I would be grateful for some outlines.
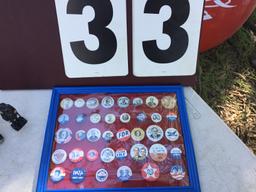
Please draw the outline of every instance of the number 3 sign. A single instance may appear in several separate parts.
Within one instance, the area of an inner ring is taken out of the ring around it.
[[[97,77],[125,76],[132,72],[135,77],[179,76],[193,75],[196,70],[196,64],[204,0],[132,0],[132,9],[127,9],[127,5],[130,0],[55,0],[59,26],[65,70],[66,75],[70,78]],[[132,55],[130,61],[127,55]],[[128,53],[131,49],[132,53]]]

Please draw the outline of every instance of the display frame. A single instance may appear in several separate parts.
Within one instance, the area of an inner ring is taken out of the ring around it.
[[[200,188],[199,179],[193,145],[185,103],[185,97],[183,91],[183,87],[178,85],[176,86],[169,86],[163,85],[165,86],[105,86],[107,87],[99,86],[89,87],[85,86],[79,87],[55,87],[52,92],[52,94],[48,118],[45,134],[43,147],[40,166],[38,176],[36,191],[39,192],[69,192],[92,191],[134,191],[138,190],[147,191],[172,191],[195,192],[199,192]],[[161,187],[151,187],[121,188],[95,188],[75,189],[51,190],[47,189],[48,172],[51,160],[51,155],[54,139],[55,127],[57,119],[57,115],[59,104],[60,96],[64,94],[96,94],[98,93],[118,94],[133,93],[175,93],[177,97],[178,107],[180,119],[180,123],[182,127],[182,133],[184,140],[184,144],[186,155],[187,168],[188,170],[189,186]]]

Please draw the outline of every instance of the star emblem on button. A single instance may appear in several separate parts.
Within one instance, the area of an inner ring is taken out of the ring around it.
[[[144,164],[141,170],[142,177],[146,180],[149,181],[156,181],[159,177],[160,176],[160,172],[159,168],[156,164],[152,163],[147,163],[145,164]]]

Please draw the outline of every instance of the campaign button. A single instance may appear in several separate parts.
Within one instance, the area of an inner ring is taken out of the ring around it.
[[[178,133],[177,129],[173,128],[168,128],[167,130],[166,128],[165,134],[166,138],[171,141],[175,141],[178,140],[179,136],[179,131]]]
[[[143,101],[142,98],[136,97],[138,98],[134,98],[133,100],[133,104],[134,106],[138,106],[143,105]]]
[[[176,120],[177,118],[177,114],[173,112],[169,112],[166,116],[167,119],[169,119],[167,120],[171,122]]]
[[[69,158],[71,162],[76,163],[82,160],[84,156],[84,154],[83,150],[79,148],[76,148],[72,150],[69,154]]]
[[[83,130],[79,130],[77,131],[75,136],[76,140],[81,141],[85,140],[86,136],[86,132]]]
[[[162,129],[160,129],[162,128],[156,125],[151,125],[147,128],[146,132],[146,136],[147,134],[148,139],[154,142],[160,141],[162,138],[164,134]]]
[[[161,103],[163,107],[167,109],[171,109],[175,108],[177,102],[176,97],[172,96],[165,96],[161,99]]]
[[[172,158],[178,160],[182,159],[181,158],[182,152],[180,148],[176,147],[172,149],[171,149],[170,153]]]
[[[115,122],[116,118],[114,114],[107,114],[105,117],[105,122],[108,124],[113,124]]]
[[[111,148],[104,148],[101,152],[101,160],[106,163],[108,163],[112,162],[115,158],[115,151]]]
[[[182,180],[185,176],[185,172],[182,166],[180,165],[175,165],[171,167],[170,174],[173,179],[178,180]]]
[[[164,161],[167,157],[167,150],[165,146],[161,144],[154,144],[150,147],[149,151],[150,157],[155,161],[159,162]]]
[[[52,155],[52,162],[57,165],[62,163],[65,162],[66,158],[67,158],[67,154],[65,150],[61,149],[58,149],[54,151]]]
[[[82,108],[85,104],[85,103],[84,99],[80,98],[76,99],[74,103],[75,107],[80,108]]]
[[[99,106],[99,102],[97,98],[89,98],[86,103],[87,108],[92,109],[97,108]]]
[[[84,169],[80,168],[74,168],[71,173],[70,176],[72,182],[76,184],[80,183],[84,181],[86,175],[86,171]]]
[[[111,96],[107,96],[103,98],[101,104],[104,108],[110,108],[114,106],[114,100]]]
[[[105,131],[102,135],[102,137],[105,141],[109,142],[113,139],[114,135],[112,131]]]
[[[138,114],[137,114],[136,118],[138,122],[144,122],[147,118],[147,117],[146,113],[142,112]]]
[[[134,128],[131,133],[131,136],[134,141],[140,141],[144,139],[145,135],[145,133],[143,129],[139,128]]]
[[[89,161],[94,161],[98,158],[99,154],[97,150],[94,149],[90,149],[87,153],[87,155],[86,156]]]
[[[87,139],[92,142],[95,142],[99,140],[101,136],[101,133],[99,129],[95,128],[92,128],[88,130],[87,135]]]
[[[118,106],[122,108],[125,108],[129,106],[130,101],[128,97],[122,97],[118,98]]]
[[[130,137],[130,131],[128,129],[122,128],[121,128],[116,134],[117,139],[121,141],[127,141]]]
[[[92,114],[90,116],[90,121],[95,124],[100,122],[101,118],[100,114],[96,113]]]
[[[127,156],[127,150],[123,148],[118,148],[120,149],[117,149],[115,153],[116,153],[116,158],[121,160],[126,158]]]
[[[123,182],[125,182],[129,180],[132,176],[132,169],[131,171],[130,167],[126,166],[123,166],[119,167],[117,171],[117,175],[118,179],[122,181]]]
[[[146,98],[146,105],[151,108],[155,108],[158,104],[159,103],[158,99],[154,96],[150,96]]]
[[[72,99],[68,98],[66,98],[62,99],[62,101],[60,103],[61,108],[65,110],[66,110],[70,109],[73,105],[73,103],[74,103]]]
[[[76,121],[77,123],[81,123],[84,122],[84,121],[86,117],[86,115],[84,114],[78,114],[76,117]]]
[[[135,144],[135,146],[134,144],[130,150],[130,155],[132,158],[133,159],[137,161],[138,160],[142,160],[146,159],[146,158],[148,155],[148,150],[146,146],[142,144]]]
[[[57,167],[53,169],[50,173],[50,179],[55,183],[59,182],[64,179],[64,178],[66,174],[65,169],[61,167]]]
[[[55,141],[59,144],[65,144],[69,142],[72,138],[72,131],[68,128],[60,128],[55,134]]]
[[[155,181],[159,178],[160,174],[160,170],[158,166],[159,165],[157,165],[154,163],[147,163],[145,164],[144,164],[141,170],[141,174],[144,179],[151,182],[154,181]]]
[[[98,171],[97,169],[96,176],[96,180],[99,182],[105,182],[106,181],[108,177],[108,173],[106,169],[99,169]]]
[[[120,117],[120,121],[124,123],[128,123],[129,122],[131,118],[129,114],[127,113],[122,113]]]
[[[58,117],[58,122],[63,125],[63,124],[67,124],[65,123],[69,122],[70,119],[68,115],[67,114],[63,114]]]
[[[152,121],[156,123],[157,123],[161,122],[162,118],[162,116],[158,113],[152,113],[151,118]]]

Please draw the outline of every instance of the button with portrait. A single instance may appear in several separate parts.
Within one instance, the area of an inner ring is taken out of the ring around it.
[[[67,158],[67,154],[65,150],[61,149],[58,149],[54,151],[52,155],[52,162],[57,165],[62,163],[65,162],[66,158]]]
[[[133,99],[133,105],[137,107],[138,106],[143,105],[143,99],[139,97],[137,97]]]
[[[61,167],[57,167],[53,169],[50,173],[50,179],[55,183],[59,182],[63,180],[66,174],[65,169]]]
[[[110,142],[114,137],[114,135],[112,131],[108,130],[109,131],[105,131],[102,135],[102,137],[106,142]]]
[[[130,102],[129,98],[127,97],[123,97],[125,96],[118,98],[118,106],[121,108],[125,108],[129,106]]]
[[[171,167],[170,172],[171,177],[176,180],[182,180],[185,176],[185,172],[182,166],[180,165],[175,165]]]
[[[61,114],[58,118],[58,122],[63,125],[69,122],[70,118],[69,119],[69,115],[65,114]]]
[[[77,99],[76,99],[74,103],[75,107],[80,108],[82,108],[85,104],[85,102],[83,98],[79,98]]]
[[[162,121],[162,117],[161,114],[157,113],[152,113],[151,118],[152,121],[156,123],[158,123]]]
[[[146,105],[151,108],[153,108],[157,107],[159,102],[157,98],[154,96],[150,96],[146,98]]]
[[[164,161],[167,157],[167,150],[165,146],[161,144],[154,144],[150,147],[149,151],[150,157],[155,161],[159,162]]]
[[[165,96],[161,99],[161,103],[163,107],[167,109],[171,109],[175,108],[177,101],[176,102],[176,97],[172,96]]]
[[[148,155],[148,150],[146,146],[142,144],[136,144],[132,146],[130,150],[130,155],[132,158],[133,159],[137,161],[138,160],[145,160]]]
[[[86,132],[83,130],[79,130],[77,131],[75,136],[76,140],[81,141],[85,140],[86,138]]]
[[[76,148],[72,150],[69,154],[69,158],[71,162],[76,163],[82,160],[84,156],[84,152],[83,150],[79,148]]]
[[[147,128],[146,132],[146,136],[147,134],[148,139],[154,142],[160,141],[163,137],[164,134],[162,128],[156,125],[151,125]]]
[[[114,114],[106,114],[105,118],[105,122],[108,124],[113,124],[115,122],[116,118]]]
[[[130,116],[128,113],[122,113],[120,117],[120,121],[123,123],[127,123],[130,122],[131,117]]]
[[[78,114],[76,117],[76,121],[77,123],[81,123],[85,121],[86,117],[86,115],[82,113],[83,114]]]
[[[60,128],[55,134],[55,141],[59,144],[65,144],[69,142],[72,138],[72,133],[71,129],[67,128]]]
[[[62,99],[62,101],[60,103],[61,108],[65,110],[66,110],[70,109],[73,105],[73,103],[74,103],[72,99],[68,98],[66,98]]]
[[[117,175],[118,179],[122,181],[123,182],[125,182],[129,180],[132,176],[132,171],[130,167],[126,166],[122,166],[120,167],[119,167],[117,171]]]
[[[101,169],[97,170],[97,171],[95,176],[97,181],[100,182],[105,182],[106,181],[108,177],[108,173],[106,169]]]
[[[159,165],[157,165],[154,163],[148,163],[144,164],[141,170],[141,174],[143,178],[147,181],[151,181],[149,182],[155,181],[159,178],[160,174],[160,170],[158,166]]]
[[[144,139],[145,135],[145,133],[143,129],[139,128],[134,128],[131,133],[131,136],[134,141],[140,141]]]
[[[90,115],[90,121],[95,124],[99,123],[101,119],[101,118],[100,114],[96,113],[94,113]]]
[[[140,122],[146,122],[144,121],[148,118],[147,117],[146,113],[142,112],[140,113],[138,113],[136,117],[137,121]]]
[[[112,162],[115,158],[115,151],[111,148],[104,148],[101,152],[101,160],[106,163],[108,163]]]
[[[97,98],[89,98],[86,103],[87,108],[92,109],[94,109],[98,107],[99,106],[99,102]]]
[[[110,96],[105,96],[102,100],[101,105],[105,108],[110,108],[114,106],[114,99]]]
[[[167,130],[166,128],[165,134],[166,138],[171,141],[175,141],[178,140],[179,136],[179,133],[177,129],[173,128],[168,128]]]
[[[101,136],[101,133],[99,129],[95,128],[92,128],[88,130],[87,135],[87,140],[89,140],[91,142],[95,142],[99,140]]]

